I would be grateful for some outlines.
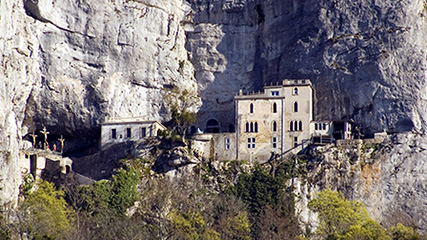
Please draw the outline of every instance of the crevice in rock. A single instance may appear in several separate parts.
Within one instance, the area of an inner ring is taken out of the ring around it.
[[[56,24],[48,19],[42,17],[38,6],[38,0],[24,0],[24,8],[27,15],[37,20],[42,22],[51,24],[57,28],[63,31],[70,32],[68,33],[78,34],[91,39],[95,37],[85,34],[61,27]]]
[[[155,8],[161,10],[165,12],[167,12],[166,10],[158,6],[151,4],[144,2],[146,1],[136,0],[132,0],[132,1],[145,5],[145,6]]]

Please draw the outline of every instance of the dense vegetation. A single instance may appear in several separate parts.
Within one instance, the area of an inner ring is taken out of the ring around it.
[[[346,200],[342,194],[326,189],[310,202],[309,207],[319,214],[319,228],[314,232],[300,230],[295,214],[293,193],[289,180],[293,172],[291,161],[278,166],[273,177],[263,166],[255,166],[251,172],[246,172],[235,162],[228,162],[222,170],[214,170],[207,165],[201,167],[201,173],[190,178],[180,178],[172,181],[150,171],[152,166],[150,161],[141,159],[126,160],[123,168],[118,170],[111,180],[103,180],[87,186],[76,186],[69,182],[62,185],[59,191],[51,182],[39,181],[35,185],[27,183],[23,187],[23,201],[15,211],[2,214],[0,238],[5,239],[19,236],[23,239],[210,239],[302,239],[306,238],[327,239],[422,239],[413,229],[400,224],[387,231],[369,217],[365,207],[359,202]],[[209,179],[226,175],[230,176],[220,191]]]

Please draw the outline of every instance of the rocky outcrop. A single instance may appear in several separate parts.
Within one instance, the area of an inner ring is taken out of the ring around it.
[[[343,192],[347,198],[360,200],[366,205],[372,217],[387,227],[394,225],[400,222],[405,224],[419,227],[422,232],[426,233],[427,220],[426,215],[427,195],[427,164],[424,160],[427,156],[427,148],[424,135],[410,134],[397,134],[388,138],[384,143],[376,144],[354,140],[349,142],[345,145],[336,147],[332,146],[316,148],[310,155],[309,161],[299,166],[307,170],[307,176],[295,180],[298,203],[297,204],[302,222],[308,223],[313,227],[316,222],[316,216],[308,210],[306,206],[309,200],[315,198],[316,193],[327,187]]]

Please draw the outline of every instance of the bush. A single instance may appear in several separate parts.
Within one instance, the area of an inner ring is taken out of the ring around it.
[[[35,239],[58,239],[62,238],[70,231],[73,218],[73,212],[67,207],[67,203],[64,199],[64,192],[60,190],[56,190],[52,182],[40,181],[38,184],[38,189],[32,193],[28,193],[24,202],[20,207],[21,221],[23,231],[27,234]]]
[[[111,181],[103,180],[97,182],[90,186],[83,186],[79,188],[79,196],[81,204],[77,207],[94,214],[102,213],[103,214],[109,214],[112,212],[120,215],[124,215],[127,209],[132,206],[138,197],[137,186],[139,182],[139,174],[134,168],[129,168],[127,171],[123,169],[119,169]]]
[[[351,201],[347,200],[342,193],[333,191],[329,189],[326,189],[319,193],[317,197],[309,202],[308,207],[319,214],[319,225],[316,234],[327,239],[380,239],[388,240],[390,239],[386,234],[384,229],[376,222],[370,218],[367,210],[361,202],[355,200]]]

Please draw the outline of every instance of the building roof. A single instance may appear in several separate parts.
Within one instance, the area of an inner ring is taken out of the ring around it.
[[[103,123],[101,125],[113,125],[132,124],[151,124],[156,123],[161,126],[161,127],[166,128],[164,125],[157,121],[153,120],[146,120],[142,117],[137,117],[133,118],[119,118],[109,119],[107,120]]]
[[[286,87],[308,86],[312,87],[311,81],[308,79],[286,79],[281,82],[276,82],[275,84],[264,86],[264,91],[253,92],[255,91],[244,93],[241,89],[239,92],[235,97],[235,100],[252,99],[281,99],[286,97],[284,96],[272,96],[265,92],[265,89],[277,89],[279,90]]]
[[[275,85],[273,84],[265,86],[264,89],[270,88],[285,87],[305,86],[312,86],[312,84],[310,80],[308,79],[284,79],[283,81],[282,79],[281,85],[278,81]]]

